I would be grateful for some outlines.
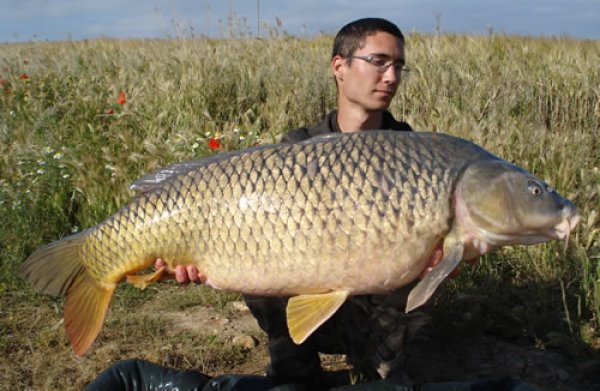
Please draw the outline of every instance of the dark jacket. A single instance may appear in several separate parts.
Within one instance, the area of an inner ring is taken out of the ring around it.
[[[315,382],[319,383],[322,371],[318,352],[333,354],[345,354],[358,371],[367,372],[369,377],[377,377],[382,362],[395,361],[397,352],[404,341],[405,327],[389,318],[397,319],[403,313],[408,289],[400,289],[396,295],[372,295],[351,297],[333,316],[318,329],[301,345],[296,345],[290,338],[287,327],[286,314],[287,298],[271,297],[245,296],[246,303],[262,328],[268,335],[270,360],[269,375],[280,381]],[[340,132],[337,120],[337,111],[331,111],[323,121],[312,127],[293,129],[282,137],[281,142],[293,143],[302,141],[319,135]],[[411,127],[406,123],[397,121],[388,111],[384,111],[381,130],[412,131]]]
[[[323,121],[312,127],[308,128],[300,128],[294,129],[288,132],[282,137],[281,142],[288,143],[298,142],[320,135],[331,133],[337,133],[341,132],[338,125],[337,118],[337,110],[334,110],[327,115]],[[411,131],[412,129],[408,123],[397,121],[388,111],[384,111],[381,129],[384,130]]]

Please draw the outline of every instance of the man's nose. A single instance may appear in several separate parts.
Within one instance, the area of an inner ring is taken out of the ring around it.
[[[395,67],[393,66],[389,66],[385,71],[383,74],[383,81],[389,84],[394,84],[398,83],[400,76],[399,72],[397,72]]]

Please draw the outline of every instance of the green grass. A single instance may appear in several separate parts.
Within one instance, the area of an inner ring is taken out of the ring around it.
[[[70,357],[60,322],[61,301],[38,295],[15,274],[20,264],[38,246],[100,222],[131,198],[127,186],[133,180],[164,165],[209,154],[208,140],[215,135],[222,136],[222,151],[275,142],[286,129],[314,123],[335,105],[335,88],[328,66],[331,36],[302,39],[275,36],[268,39],[193,39],[126,41],[99,40],[80,42],[1,44],[0,49],[0,193],[0,291],[1,367],[15,387],[56,388],[50,380],[13,365],[36,349]],[[402,84],[390,111],[420,130],[436,130],[468,138],[541,177],[576,204],[583,218],[568,244],[552,243],[526,248],[512,248],[484,257],[479,267],[470,269],[446,288],[448,301],[458,292],[476,293],[525,322],[543,343],[553,344],[557,333],[570,342],[597,349],[600,345],[600,148],[598,140],[600,125],[600,42],[553,38],[542,39],[506,36],[408,35],[407,56],[411,74]],[[156,294],[120,289],[111,311],[134,311],[143,302],[155,299]],[[61,365],[67,376],[89,378],[120,353],[90,367]],[[151,323],[133,334],[141,337],[165,330]],[[204,300],[220,307],[234,297],[217,295]],[[168,305],[180,309],[194,305],[196,299],[182,299]],[[128,101],[123,105],[116,104],[119,91],[125,91]]]

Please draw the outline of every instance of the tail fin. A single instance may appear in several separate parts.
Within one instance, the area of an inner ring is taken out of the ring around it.
[[[66,302],[64,310],[64,320],[66,332],[75,352],[79,356],[84,355],[95,339],[102,325],[112,296],[117,284],[108,284],[95,279],[89,275],[81,258],[81,247],[87,236],[86,231],[49,244],[39,249],[30,256],[20,268],[19,274],[30,281],[35,288],[45,293],[53,295],[66,296]]]

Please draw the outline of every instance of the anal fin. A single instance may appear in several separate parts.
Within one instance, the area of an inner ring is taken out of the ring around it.
[[[316,329],[326,321],[338,310],[348,297],[349,292],[345,291],[335,291],[323,294],[298,295],[289,299],[287,307],[287,318],[289,333],[292,339],[296,344],[300,344],[306,340]]]
[[[127,281],[137,288],[143,290],[153,283],[162,280],[174,278],[170,274],[166,273],[166,268],[164,266],[151,273],[143,275],[126,275]]]

